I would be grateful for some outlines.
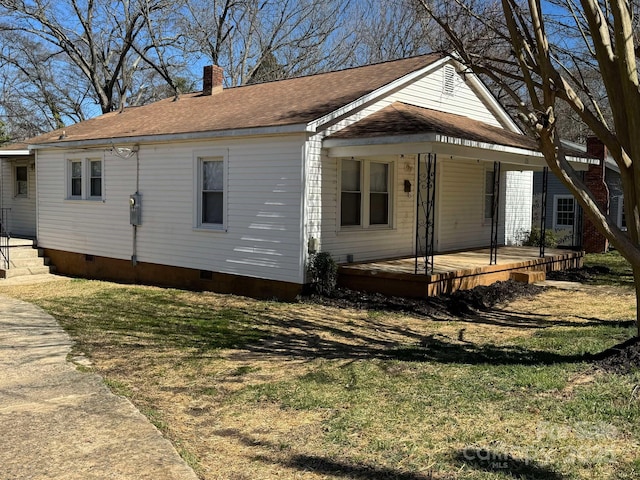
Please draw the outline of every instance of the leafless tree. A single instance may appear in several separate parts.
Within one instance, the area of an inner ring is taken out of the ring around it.
[[[348,28],[352,33],[353,51],[350,63],[354,65],[360,65],[409,57],[430,52],[441,48],[437,27],[424,13],[414,0],[362,0],[355,3],[349,12]]]
[[[115,110],[126,102],[127,96],[136,94],[136,71],[144,66],[150,67],[171,84],[171,68],[165,56],[171,42],[165,35],[169,29],[163,27],[168,17],[165,13],[179,6],[175,0],[124,0],[116,2],[105,0],[29,0],[0,0],[0,31],[5,38],[11,37],[25,45],[34,44],[41,50],[45,50],[59,62],[66,62],[66,71],[70,72],[70,77],[88,87],[88,92],[103,113]],[[56,85],[65,85],[71,79],[61,74],[55,80]],[[53,118],[57,119],[57,113],[53,113]]]
[[[349,34],[342,26],[350,3],[338,0],[327,0],[322,2],[307,0],[187,0],[180,30],[185,36],[189,53],[197,54],[211,62],[224,68],[227,82],[231,86],[244,84],[255,78],[255,72],[260,70],[260,77],[274,79],[318,72],[344,65],[346,53],[345,44]]]
[[[423,7],[438,23],[467,67],[501,86],[517,107],[523,124],[536,139],[548,166],[573,194],[596,226],[631,264],[635,280],[637,305],[640,306],[640,144],[640,95],[637,60],[639,55],[637,19],[638,0],[554,0],[554,5],[542,4],[541,0],[502,0],[498,3],[458,0],[453,1],[456,18],[464,18],[479,22],[492,33],[494,43],[508,49],[509,54],[496,56],[467,40],[470,33],[457,31],[456,24],[440,12],[441,3],[419,0]],[[560,105],[566,105],[580,121],[603,142],[620,169],[625,201],[624,206],[628,231],[622,231],[609,217],[567,161],[565,149],[557,132],[563,119],[558,114]],[[488,19],[481,13],[482,8],[500,9],[500,20]],[[593,86],[599,84],[606,94],[604,98]],[[638,331],[640,336],[640,313],[637,313]]]

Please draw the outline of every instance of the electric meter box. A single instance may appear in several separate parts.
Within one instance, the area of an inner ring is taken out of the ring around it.
[[[129,199],[130,207],[130,224],[136,226],[141,225],[141,195],[137,193],[130,195],[130,201]]]

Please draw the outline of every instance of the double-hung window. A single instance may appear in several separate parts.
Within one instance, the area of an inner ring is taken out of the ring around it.
[[[392,198],[392,163],[353,159],[342,159],[340,169],[340,225],[345,228],[354,227],[366,228],[391,226]]]
[[[569,195],[554,195],[554,228],[564,228],[573,227],[575,219],[575,201],[573,197]]]
[[[67,171],[67,198],[77,200],[104,200],[104,191],[103,160],[99,158],[73,158],[68,160]]]
[[[28,197],[28,166],[15,166],[15,197]]]
[[[198,228],[206,228],[216,230],[222,230],[226,228],[227,193],[226,182],[226,153],[218,155],[210,155],[196,156],[197,186],[197,193],[195,219],[195,226]]]

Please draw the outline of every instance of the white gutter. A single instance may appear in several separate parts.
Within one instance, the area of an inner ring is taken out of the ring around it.
[[[58,141],[29,145],[29,148],[35,150],[49,148],[75,148],[105,146],[116,144],[168,143],[168,142],[196,140],[250,136],[281,135],[300,133],[306,133],[306,124],[293,124],[291,125],[237,129],[232,129],[215,131],[195,132],[172,134],[161,134],[97,139]]]
[[[354,148],[372,146],[389,146],[396,149],[403,146],[413,149],[424,149],[426,144],[432,144],[430,151],[437,151],[437,146],[449,145],[469,149],[477,149],[502,154],[506,154],[521,157],[531,157],[539,159],[545,159],[539,151],[523,148],[470,140],[457,137],[443,135],[435,132],[428,132],[422,134],[348,139],[334,139],[328,138],[323,141],[323,147],[335,152],[329,152],[329,156],[340,156],[339,153],[350,147]],[[568,161],[578,164],[598,164],[600,160],[584,157],[567,156]],[[409,153],[404,151],[397,153]]]
[[[0,150],[0,158],[4,158],[12,156],[27,156],[31,155],[31,153],[29,149],[21,149],[19,150]]]

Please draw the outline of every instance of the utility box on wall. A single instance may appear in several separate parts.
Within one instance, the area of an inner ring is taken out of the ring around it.
[[[141,195],[137,193],[130,195],[130,224],[136,226],[141,225]]]

